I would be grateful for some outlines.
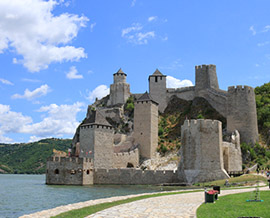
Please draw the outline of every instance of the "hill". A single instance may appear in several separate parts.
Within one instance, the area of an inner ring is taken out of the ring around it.
[[[0,173],[28,174],[40,174],[45,173],[46,163],[47,158],[53,154],[53,149],[60,151],[64,151],[67,152],[67,150],[70,146],[73,140],[67,139],[61,139],[51,138],[49,139],[44,139],[37,142],[30,143],[12,144],[0,144]]]

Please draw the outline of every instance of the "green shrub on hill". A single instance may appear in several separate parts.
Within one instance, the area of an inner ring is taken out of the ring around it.
[[[47,158],[53,154],[53,149],[67,152],[67,150],[70,146],[73,140],[67,139],[58,139],[52,138],[50,139],[44,139],[37,142],[30,143],[12,144],[0,145],[0,173],[2,172],[19,174],[23,173],[24,174],[40,174],[45,173],[46,164]]]

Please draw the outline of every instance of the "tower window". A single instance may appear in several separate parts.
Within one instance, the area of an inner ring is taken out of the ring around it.
[[[155,77],[155,82],[158,82],[158,77]]]
[[[57,174],[59,174],[59,169],[55,169],[54,173]]]
[[[127,164],[127,168],[134,168],[134,165],[132,163],[128,162]]]

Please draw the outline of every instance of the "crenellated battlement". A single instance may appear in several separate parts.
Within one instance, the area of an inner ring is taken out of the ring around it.
[[[239,85],[235,86],[229,86],[228,88],[228,92],[230,93],[234,93],[238,92],[247,93],[254,92],[254,89],[252,87],[244,85],[245,86]]]
[[[87,158],[73,157],[67,157],[51,156],[53,157],[49,157],[47,160],[47,161],[58,162],[63,162],[61,163],[68,162],[77,163],[81,164],[85,162],[89,163],[93,163],[93,160],[91,158]]]
[[[185,120],[183,126],[182,124],[182,128],[188,128],[205,127],[203,126],[208,127],[212,127],[217,128],[220,124],[221,126],[221,122],[217,120],[203,119],[199,119],[197,120],[194,119],[190,120]]]
[[[155,175],[156,174],[162,174],[164,175],[169,174],[173,174],[171,173],[176,174],[177,172],[177,170],[145,170],[133,168],[125,168],[111,169],[95,168],[94,171],[96,173],[104,173],[121,172],[134,172],[143,174],[148,173]]]
[[[96,128],[107,129],[111,129],[110,130],[114,128],[111,126],[109,126],[101,124],[84,124],[80,126],[80,129],[86,129],[93,128],[91,129]]]
[[[197,71],[198,70],[205,70],[212,69],[216,70],[216,65],[210,64],[208,65],[199,65],[195,66],[195,70]]]
[[[114,156],[118,156],[116,157],[121,156],[131,156],[135,155],[139,153],[138,149],[137,148],[133,150],[128,152],[124,152],[114,153]]]
[[[196,81],[194,82],[196,83],[195,87],[197,91],[203,90],[207,88],[219,89],[219,86],[216,71],[216,65],[209,64],[211,65],[203,65],[195,66]]]

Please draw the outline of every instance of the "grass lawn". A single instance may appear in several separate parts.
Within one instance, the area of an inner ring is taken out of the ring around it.
[[[237,177],[233,177],[228,179],[229,183],[233,186],[243,186],[252,185],[256,184],[257,181],[262,181],[268,184],[266,178],[260,175],[248,174],[244,174],[244,175]],[[226,179],[222,180],[219,180],[205,183],[201,183],[197,184],[196,185],[200,187],[211,186],[215,185],[219,186],[224,187],[225,181]]]
[[[198,208],[197,213],[197,218],[226,218],[249,217],[257,217],[270,218],[270,191],[260,191],[260,199],[265,200],[262,202],[246,202],[246,200],[251,199],[254,195],[250,192],[238,194],[229,195],[221,197],[214,203],[203,204]]]
[[[103,203],[86,207],[79,209],[73,210],[63,213],[60,214],[56,216],[53,217],[58,218],[74,218],[74,217],[78,218],[82,218],[102,210],[115,206],[143,199],[168,195],[182,194],[186,193],[203,191],[201,190],[198,190],[194,191],[183,191],[179,192],[163,193],[152,194],[141,196],[130,198],[124,200],[120,200],[112,202]]]

